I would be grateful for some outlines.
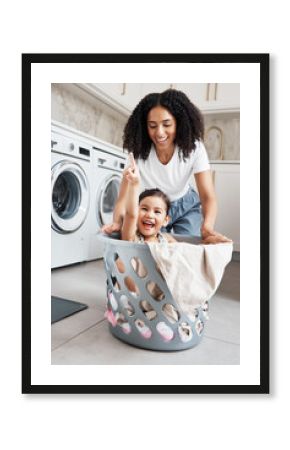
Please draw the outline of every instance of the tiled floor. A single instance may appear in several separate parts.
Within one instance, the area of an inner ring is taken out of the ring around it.
[[[159,352],[144,350],[130,346],[118,340],[111,335],[104,317],[105,305],[105,274],[102,260],[57,269],[52,271],[52,295],[77,301],[87,304],[89,308],[52,325],[51,341],[52,345],[52,364],[130,364],[168,364],[195,365],[215,364],[219,365],[234,364],[239,364],[240,353],[239,338],[239,317],[240,312],[239,303],[239,262],[232,261],[227,267],[221,284],[210,304],[210,319],[206,324],[206,330],[202,341],[196,348],[177,352]]]

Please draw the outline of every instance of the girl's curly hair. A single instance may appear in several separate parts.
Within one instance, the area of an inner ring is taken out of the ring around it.
[[[202,114],[199,110],[188,98],[183,92],[173,89],[169,89],[161,93],[152,93],[145,96],[138,104],[133,111],[124,129],[123,140],[123,148],[134,154],[135,159],[139,158],[146,160],[149,155],[152,143],[147,130],[147,117],[150,110],[157,106],[161,106],[168,110],[176,119],[176,137],[175,142],[179,148],[180,157],[182,155],[184,159],[188,158],[191,152],[195,150],[196,144],[196,140],[202,140],[204,135],[204,123]]]

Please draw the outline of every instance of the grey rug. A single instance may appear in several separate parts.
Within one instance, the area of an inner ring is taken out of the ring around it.
[[[51,296],[51,322],[52,324],[72,315],[78,312],[88,308],[88,306],[84,304],[77,302],[57,297],[53,296]]]

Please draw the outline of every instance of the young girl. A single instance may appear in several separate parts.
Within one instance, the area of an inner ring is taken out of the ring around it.
[[[170,202],[168,198],[163,192],[156,188],[143,191],[139,197],[140,183],[140,177],[139,170],[136,164],[132,152],[129,155],[129,167],[124,171],[123,176],[127,182],[127,189],[125,203],[125,212],[121,234],[122,240],[141,242],[175,242],[175,239],[169,234],[160,232],[160,229],[168,224],[169,220],[168,211],[170,207]]]

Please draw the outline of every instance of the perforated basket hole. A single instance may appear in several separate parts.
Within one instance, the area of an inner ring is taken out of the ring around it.
[[[114,310],[116,311],[118,308],[118,303],[113,293],[114,292],[109,291],[108,294],[108,299],[109,307],[110,307]]]
[[[124,314],[120,313],[118,313],[116,314],[117,324],[120,325],[126,321],[125,318]]]
[[[143,337],[146,339],[148,339],[151,337],[152,333],[151,329],[146,325],[144,321],[140,319],[136,319],[135,322],[134,322],[137,329],[142,336]]]
[[[116,252],[114,255],[114,258],[115,264],[117,268],[120,273],[125,273],[126,269],[124,262],[122,260]]]
[[[204,325],[203,321],[201,321],[200,319],[196,321],[195,328],[198,335],[201,335],[204,329]]]
[[[209,309],[209,302],[207,301],[205,301],[202,306],[203,311],[207,312]]]
[[[147,289],[150,294],[155,300],[160,301],[164,299],[165,295],[164,293],[156,283],[152,281],[149,281],[146,285]]]
[[[147,269],[140,258],[138,257],[133,257],[130,262],[134,270],[139,277],[144,278],[148,273]]]
[[[113,312],[110,308],[107,308],[105,312],[105,315],[104,315],[107,319],[110,324],[114,327],[117,325],[117,321],[116,317]]]
[[[132,316],[135,314],[135,311],[132,305],[126,295],[121,295],[120,300],[122,307],[125,311],[127,315],[131,317]]]
[[[117,325],[119,325],[122,329],[125,332],[123,333],[129,334],[131,331],[131,325],[127,322],[125,317],[124,314],[120,313],[117,313],[116,315],[117,321]]]
[[[112,273],[111,278],[112,284],[114,289],[116,292],[120,291],[121,288],[119,284],[115,275],[113,274]]]
[[[164,322],[158,322],[158,325],[157,323],[156,328],[161,337],[162,337],[163,341],[168,342],[172,340],[174,336],[174,333],[172,329]]]
[[[126,276],[124,279],[124,283],[127,288],[130,292],[131,294],[139,296],[140,292],[136,283],[130,276]]]
[[[182,342],[187,342],[192,339],[193,335],[192,329],[190,325],[186,322],[183,322],[179,324],[178,329],[178,333],[180,338]]]
[[[188,318],[192,321],[195,322],[195,321],[199,316],[199,312],[198,308],[195,308],[193,312],[191,313],[192,312],[187,313]]]
[[[202,309],[204,316],[208,321],[209,318],[209,313],[208,315],[209,309],[209,302],[207,301],[206,300],[202,306]]]
[[[180,317],[180,315],[176,308],[172,305],[168,303],[167,303],[163,305],[162,310],[164,315],[165,315],[169,322],[174,323],[178,321]]]
[[[157,317],[157,313],[152,306],[147,300],[141,300],[139,304],[140,308],[148,320],[152,320],[156,318]]]

